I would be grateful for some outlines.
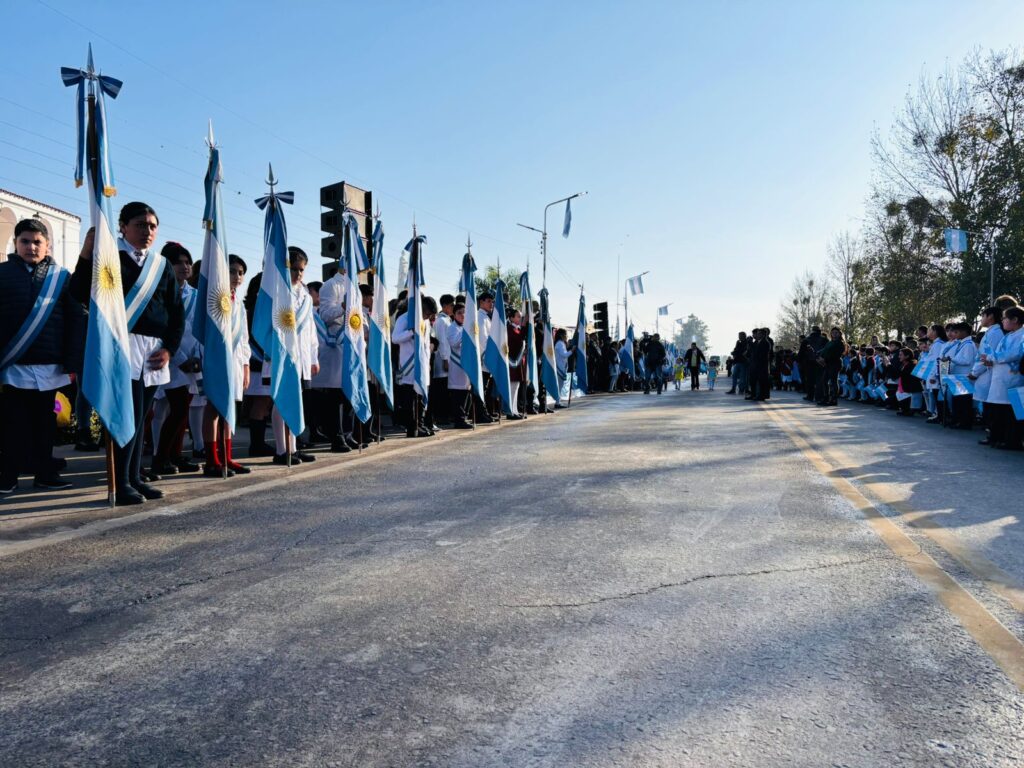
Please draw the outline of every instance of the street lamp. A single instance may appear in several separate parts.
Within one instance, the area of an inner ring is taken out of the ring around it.
[[[547,213],[549,208],[555,205],[574,199],[589,193],[583,191],[549,203],[544,209],[544,218],[543,229],[539,230],[533,227],[521,224],[517,225],[527,229],[538,232],[542,235],[542,287],[546,287],[546,253],[547,231]]]

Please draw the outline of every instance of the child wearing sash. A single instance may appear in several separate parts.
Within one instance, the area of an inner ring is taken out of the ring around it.
[[[463,324],[465,320],[466,306],[462,303],[455,303],[452,320],[445,330],[449,362],[447,382],[449,406],[453,429],[472,429],[470,410],[471,398],[470,394],[471,384],[470,379],[461,365],[461,360],[463,337]]]
[[[72,486],[57,474],[52,457],[56,426],[54,407],[56,390],[70,382],[68,372],[81,370],[86,324],[84,307],[71,295],[69,273],[57,264],[50,255],[49,235],[44,224],[37,219],[25,219],[15,226],[15,256],[0,265],[0,384],[4,385],[0,409],[3,453],[0,465],[0,494],[6,495],[16,490],[23,461],[34,475],[34,487],[47,490],[61,490]]]
[[[157,236],[159,221],[154,210],[143,202],[132,202],[122,208],[119,218],[121,236],[118,240],[122,289],[125,295],[131,357],[132,392],[135,432],[124,446],[114,445],[114,456],[117,505],[133,505],[163,497],[163,492],[143,482],[140,476],[145,422],[158,386],[170,381],[169,362],[178,349],[184,330],[184,310],[179,290],[168,263],[152,246]],[[89,230],[71,281],[72,294],[81,302],[89,302],[92,279],[92,256],[95,233]]]
[[[319,373],[312,379],[312,385],[318,390],[321,407],[317,410],[321,416],[325,436],[330,440],[332,453],[346,453],[367,446],[354,438],[355,419],[353,410],[341,388],[342,374],[342,339],[348,314],[346,299],[348,288],[348,275],[339,270],[322,285],[319,310],[314,316],[316,327],[320,368]]]

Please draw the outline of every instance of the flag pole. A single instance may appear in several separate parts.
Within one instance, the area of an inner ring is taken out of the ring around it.
[[[115,467],[113,441],[109,433],[103,428],[103,434],[106,444],[106,461],[107,481],[108,503],[111,508],[114,508],[116,503]]]
[[[218,428],[220,435],[221,448],[222,468],[222,479],[227,479],[228,475],[227,436],[227,429],[226,418],[222,417],[219,421]]]
[[[291,433],[286,421],[285,423],[284,430],[284,437],[286,460],[286,466],[290,469],[292,465],[292,454],[290,447]]]

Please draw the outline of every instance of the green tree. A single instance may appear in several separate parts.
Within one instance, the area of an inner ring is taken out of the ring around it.
[[[677,323],[677,330],[673,338],[677,348],[682,351],[689,347],[695,340],[703,351],[708,352],[709,348],[708,340],[709,332],[709,326],[694,314],[690,314],[681,326]]]
[[[509,268],[499,272],[499,268],[494,265],[490,265],[478,272],[475,281],[478,295],[485,291],[492,292],[499,276],[506,284],[505,288],[506,306],[510,312],[512,307],[520,309],[522,300],[519,282],[521,271],[515,268]]]

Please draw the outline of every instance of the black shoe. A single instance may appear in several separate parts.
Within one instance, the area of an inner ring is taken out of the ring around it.
[[[169,475],[175,475],[179,473],[179,468],[169,462],[161,462],[152,464],[148,474],[156,476]]]
[[[475,420],[476,424],[491,424],[494,420],[491,416],[486,414],[482,414],[477,416]]]
[[[181,458],[173,463],[179,472],[186,473],[196,472],[200,470],[200,465],[185,458]]]
[[[75,443],[74,450],[78,452],[95,452],[100,450],[101,446],[90,438],[89,440],[79,441]]]
[[[358,450],[361,444],[353,438],[346,435],[343,439],[344,443],[352,450]]]
[[[331,445],[331,452],[336,453],[347,453],[353,450],[348,444],[348,443],[342,440],[334,440]]]
[[[53,468],[56,474],[67,468],[67,460],[61,457],[51,457]]]
[[[146,498],[132,487],[119,489],[115,492],[115,506],[121,506],[137,505],[145,503]]]
[[[208,463],[203,466],[203,476],[213,478],[233,477],[235,473],[232,469],[228,468],[225,474],[223,466],[218,466]]]
[[[936,415],[926,419],[926,423],[938,423],[940,420],[940,416]]]
[[[0,479],[0,495],[7,495],[15,491],[18,487],[18,480],[16,476],[15,478],[4,478]]]
[[[452,427],[454,429],[460,430],[463,429],[473,429],[473,425],[468,422],[453,422]]]
[[[36,478],[34,482],[34,487],[39,489],[52,490],[65,490],[72,487],[72,483],[56,475],[44,478]]]
[[[192,455],[194,459],[205,460],[206,456],[204,448],[199,450],[193,450]]]
[[[153,469],[148,470],[143,467],[140,471],[140,477],[147,482],[156,482],[162,479],[161,475],[151,470]]]
[[[300,451],[297,451],[292,454],[294,460],[304,463],[311,463],[316,461],[316,457],[312,454]]]
[[[554,410],[559,410],[564,409],[568,406],[566,406],[559,403],[554,406]],[[648,393],[650,392],[646,393],[644,394],[650,394]]]
[[[266,457],[276,456],[274,449],[268,444],[265,443],[261,445],[251,445],[248,450],[248,456],[251,458]]]
[[[275,454],[273,458],[273,464],[277,465],[288,466],[288,454]]]
[[[228,476],[239,475],[246,475],[252,472],[251,468],[233,461],[228,462]]]
[[[525,416],[521,414],[510,414],[505,417],[509,420],[521,420],[525,419]]]
[[[164,497],[164,492],[147,484],[142,482],[131,485],[133,489],[140,494],[147,500],[156,500]]]

